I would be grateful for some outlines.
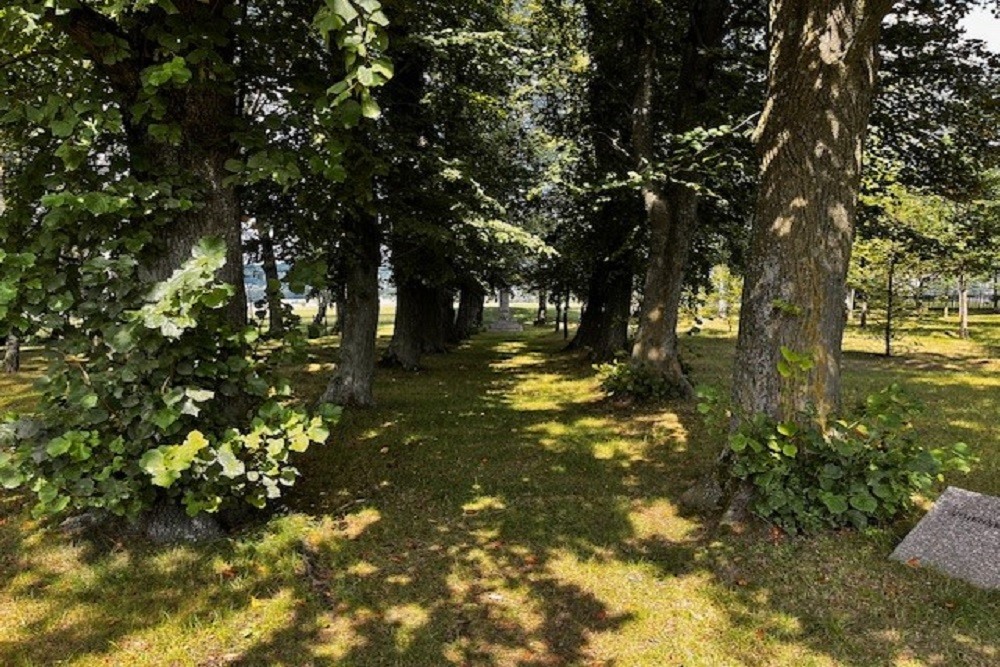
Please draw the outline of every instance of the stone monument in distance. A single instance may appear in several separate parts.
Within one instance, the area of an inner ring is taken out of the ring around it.
[[[513,319],[510,306],[510,290],[506,288],[502,288],[499,293],[500,311],[498,320],[492,323],[489,327],[490,331],[507,332],[519,332],[523,331],[523,327],[520,323]]]

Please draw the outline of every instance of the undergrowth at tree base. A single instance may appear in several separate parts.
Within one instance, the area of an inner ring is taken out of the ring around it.
[[[728,434],[727,443],[731,462],[729,472],[736,479],[749,482],[753,488],[752,511],[759,517],[791,534],[816,533],[825,529],[852,527],[860,529],[893,521],[912,509],[915,495],[929,490],[950,471],[968,472],[975,459],[964,442],[942,448],[926,449],[918,443],[911,419],[920,408],[895,384],[868,396],[857,416],[821,423],[815,414],[804,412],[789,420],[780,422],[761,414],[740,420],[738,428]],[[728,424],[730,415],[714,389],[702,387],[698,409],[714,429]]]

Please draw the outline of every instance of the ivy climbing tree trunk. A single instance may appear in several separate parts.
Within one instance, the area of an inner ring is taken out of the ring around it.
[[[638,330],[631,354],[632,365],[646,368],[663,377],[681,396],[692,397],[693,388],[685,374],[679,357],[677,327],[686,265],[697,217],[698,198],[695,190],[685,184],[673,183],[664,186],[651,179],[641,189],[650,233],[648,266],[646,272]],[[697,0],[691,3],[690,25],[682,47],[681,68],[672,102],[672,132],[677,135],[688,132],[704,121],[700,111],[708,99],[717,51],[725,35],[729,4],[728,0]],[[646,34],[639,62],[640,80],[633,108],[632,145],[641,171],[653,169],[655,158],[652,116],[657,57],[651,34]]]
[[[736,353],[733,398],[739,418],[761,413],[777,419],[793,418],[808,407],[816,410],[822,420],[839,409],[841,344],[845,320],[843,298],[853,237],[864,140],[871,107],[876,76],[876,48],[881,22],[893,4],[891,0],[770,0],[771,35],[767,101],[755,136],[761,162],[760,179]],[[792,382],[777,371],[783,348],[811,357],[812,367]]]
[[[374,405],[373,384],[376,361],[376,343],[379,309],[379,271],[381,256],[381,237],[377,218],[373,215],[360,215],[347,226],[343,256],[346,287],[345,309],[342,316],[342,331],[339,363],[320,401],[366,407]]]
[[[152,284],[166,279],[190,257],[193,247],[204,237],[218,237],[226,243],[227,262],[220,272],[220,279],[234,287],[234,296],[226,307],[230,323],[239,329],[247,323],[241,235],[241,212],[235,188],[225,182],[231,174],[225,167],[227,161],[241,157],[231,134],[235,131],[238,105],[234,85],[218,71],[232,66],[234,53],[234,25],[227,14],[234,0],[207,3],[196,0],[174,0],[177,17],[159,12],[147,12],[128,29],[82,3],[61,15],[50,11],[46,18],[92,61],[95,68],[106,78],[120,102],[134,175],[145,180],[184,182],[199,193],[199,205],[178,214],[169,225],[164,225],[140,258],[143,278]],[[142,73],[152,66],[165,64],[158,49],[146,48],[150,34],[171,34],[171,27],[179,19],[194,28],[188,37],[191,43],[210,44],[222,61],[219,66],[187,67],[191,78],[183,84],[158,90],[163,101],[162,117],[155,118],[147,110]],[[176,135],[169,140],[150,130],[154,127],[176,127]]]

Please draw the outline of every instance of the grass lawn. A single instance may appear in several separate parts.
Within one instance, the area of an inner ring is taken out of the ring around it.
[[[30,520],[18,495],[0,495],[0,665],[498,665],[718,666],[723,665],[1000,665],[1000,593],[980,591],[932,572],[887,561],[887,555],[918,517],[882,529],[802,538],[718,535],[703,517],[684,515],[676,501],[709,466],[720,445],[705,433],[693,405],[673,403],[656,407],[617,407],[601,400],[590,366],[577,356],[560,352],[562,337],[530,326],[524,334],[482,334],[451,354],[429,357],[421,373],[379,371],[376,410],[346,413],[329,445],[311,450],[300,464],[306,476],[295,489],[287,514],[232,540],[201,546],[152,547],[113,538],[75,543],[48,524]],[[1000,444],[996,424],[1000,402],[1000,315],[974,318],[972,342],[953,338],[954,322],[929,321],[904,333],[900,358],[882,359],[879,339],[851,330],[846,343],[847,401],[898,380],[927,406],[918,426],[928,446],[964,440],[983,458],[972,474],[948,481],[973,490],[1000,496]],[[699,382],[728,385],[733,346],[732,333],[708,325],[702,334],[684,339],[685,353]],[[335,359],[335,339],[322,339],[295,378],[305,394],[318,395]],[[26,380],[38,367],[29,354],[26,374],[0,378],[0,411],[31,406]]]

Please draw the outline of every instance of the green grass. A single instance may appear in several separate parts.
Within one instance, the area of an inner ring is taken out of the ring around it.
[[[215,545],[153,548],[114,537],[76,544],[48,525],[32,522],[18,496],[0,496],[0,665],[148,665],[687,665],[992,665],[1000,662],[1000,594],[984,592],[934,573],[887,561],[887,555],[917,517],[877,531],[798,538],[713,534],[710,522],[680,511],[677,498],[710,464],[720,445],[705,432],[691,404],[623,408],[601,400],[590,366],[576,355],[561,353],[562,337],[531,327],[522,335],[483,334],[451,354],[429,357],[420,373],[379,371],[377,410],[346,413],[330,445],[310,451],[300,465],[306,475],[290,500],[290,512],[249,533]],[[900,381],[927,406],[917,425],[928,446],[965,439],[983,459],[971,475],[949,481],[977,491],[1000,495],[1000,451],[995,423],[1000,395],[1000,316],[979,316],[971,343],[950,337],[951,324],[934,320],[904,333],[907,356],[887,360],[876,355],[880,342],[852,329],[846,343],[846,394],[850,402],[890,382]],[[684,349],[699,382],[727,385],[733,334],[709,324],[701,335],[683,339]],[[322,339],[295,378],[305,394],[318,394],[335,360],[335,338]],[[7,379],[0,408],[30,405],[31,397],[15,388],[38,367]]]

